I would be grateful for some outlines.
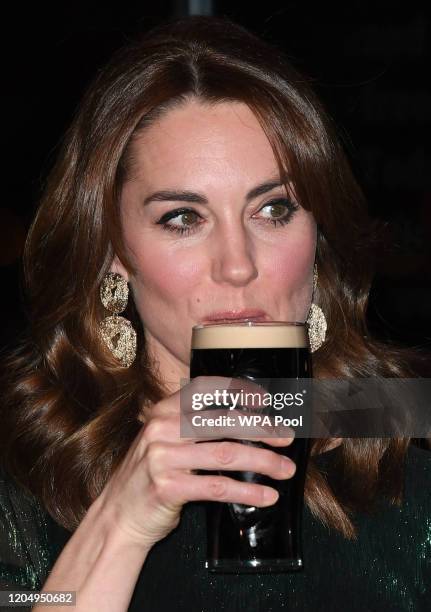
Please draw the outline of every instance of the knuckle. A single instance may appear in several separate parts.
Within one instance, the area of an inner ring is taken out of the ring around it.
[[[208,484],[208,488],[211,498],[216,499],[223,499],[226,495],[227,489],[227,485],[226,481],[222,478],[217,478],[215,477],[210,480]]]
[[[224,441],[216,444],[214,451],[215,458],[220,464],[225,465],[232,462],[236,455],[236,446],[234,442]]]
[[[156,497],[160,500],[164,500],[168,499],[172,489],[172,480],[168,475],[164,474],[158,474],[153,480],[153,490]]]
[[[159,440],[163,435],[164,426],[160,418],[152,418],[144,427],[144,431],[143,436],[148,444],[155,440]]]
[[[206,387],[206,381],[204,376],[201,375],[194,378],[192,383],[193,387],[193,389],[197,391],[198,392],[204,390]]]
[[[167,450],[165,444],[159,441],[155,441],[149,443],[146,449],[145,455],[150,468],[156,467],[160,467],[164,460],[166,456]]]

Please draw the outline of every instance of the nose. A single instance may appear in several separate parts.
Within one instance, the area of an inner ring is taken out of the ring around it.
[[[252,240],[243,227],[236,224],[234,227],[220,228],[215,242],[211,246],[212,254],[212,272],[213,280],[218,283],[228,283],[235,286],[240,286],[248,284],[258,276],[258,270],[256,264],[256,257],[254,245]]]

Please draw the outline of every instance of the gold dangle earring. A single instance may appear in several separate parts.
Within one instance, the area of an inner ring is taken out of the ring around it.
[[[327,322],[324,314],[320,306],[319,306],[312,301],[307,320],[311,353],[317,351],[326,340]],[[317,265],[315,262],[313,273],[313,298],[317,288],[318,275],[317,270]]]
[[[124,317],[118,316],[127,307],[129,290],[127,281],[118,273],[108,272],[105,276],[100,287],[100,295],[101,301],[105,308],[112,313],[112,316],[108,316],[100,322],[100,333],[101,337],[111,351],[124,367],[130,367],[134,361],[136,356],[136,348],[137,342],[136,333],[130,321]]]

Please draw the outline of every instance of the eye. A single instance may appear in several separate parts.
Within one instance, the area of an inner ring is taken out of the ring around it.
[[[271,201],[264,205],[260,210],[261,211],[268,209],[269,211],[269,216],[264,216],[265,221],[271,223],[275,226],[279,224],[282,226],[287,224],[291,219],[296,210],[299,208],[299,205],[286,198],[279,198]]]
[[[155,224],[161,225],[163,230],[174,232],[181,235],[193,233],[198,230],[199,226],[205,222],[197,212],[189,208],[181,208],[169,212],[162,216]],[[279,225],[282,226],[286,225],[291,219],[296,210],[299,209],[299,205],[286,198],[277,198],[267,203],[261,208],[259,212],[269,208],[269,216],[263,216],[263,223],[271,223],[275,226]]]
[[[202,218],[193,209],[183,208],[171,211],[162,216],[156,223],[162,225],[162,229],[174,232],[181,234],[193,232],[200,223],[196,222],[197,218]]]

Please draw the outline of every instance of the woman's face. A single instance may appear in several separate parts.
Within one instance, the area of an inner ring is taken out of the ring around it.
[[[312,215],[296,203],[292,185],[288,193],[279,182],[278,166],[268,139],[250,109],[242,103],[228,102],[210,106],[194,100],[171,111],[144,131],[134,142],[132,170],[121,195],[121,212],[124,240],[135,271],[131,277],[116,257],[111,268],[129,280],[135,302],[143,324],[150,353],[158,363],[164,380],[179,389],[179,378],[188,376],[192,326],[205,321],[223,311],[264,311],[266,320],[305,321],[310,306],[316,241],[316,225]]]

